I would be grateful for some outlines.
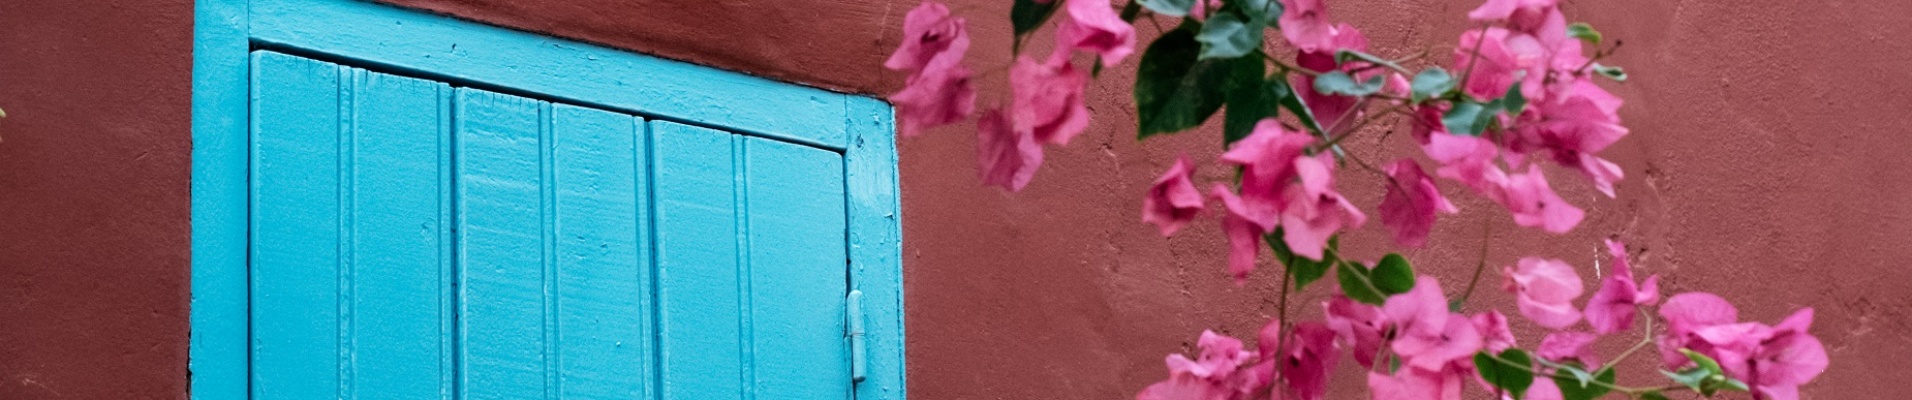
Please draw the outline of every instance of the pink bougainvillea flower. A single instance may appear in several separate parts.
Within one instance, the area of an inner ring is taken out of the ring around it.
[[[1178,157],[1177,161],[1160,177],[1153,183],[1143,203],[1143,222],[1155,224],[1163,236],[1170,236],[1190,222],[1204,207],[1203,197],[1190,178],[1194,168],[1185,157]]]
[[[1361,303],[1338,294],[1323,303],[1326,325],[1342,342],[1347,343],[1354,360],[1365,368],[1372,368],[1374,360],[1385,341],[1383,335],[1386,329],[1386,321],[1379,307]]]
[[[1628,129],[1621,125],[1617,112],[1621,100],[1585,79],[1580,79],[1565,90],[1550,94],[1550,100],[1535,103],[1527,121],[1507,131],[1509,151],[1523,153],[1539,153],[1560,165],[1580,171],[1604,194],[1613,197],[1613,183],[1623,179],[1624,173],[1617,165],[1594,155],[1628,134]]]
[[[1302,157],[1295,159],[1294,166],[1300,185],[1289,186],[1284,196],[1286,205],[1281,214],[1284,241],[1295,254],[1317,260],[1322,259],[1328,240],[1343,227],[1358,227],[1366,221],[1366,215],[1333,189],[1333,169],[1334,161],[1329,154],[1324,153],[1313,157]]]
[[[893,70],[910,72],[903,89],[889,98],[897,107],[899,134],[907,137],[917,135],[930,128],[962,120],[974,111],[975,92],[971,80],[971,72],[960,63],[970,43],[964,18],[951,16],[946,6],[933,2],[924,2],[906,15],[903,42],[885,63],[885,67]]]
[[[963,56],[969,46],[970,40],[966,31],[965,18],[953,16],[944,4],[926,0],[906,14],[904,24],[904,35],[902,43],[884,64],[886,68],[898,71],[914,72],[926,69],[932,65],[954,66]]]
[[[919,135],[930,128],[960,121],[973,112],[976,95],[969,70],[961,65],[952,64],[945,67],[924,70],[910,77],[901,91],[890,96],[889,100],[895,105],[899,134],[907,137]]]
[[[1774,336],[1762,343],[1762,348],[1748,361],[1752,373],[1744,380],[1754,387],[1756,396],[1766,399],[1781,400],[1794,400],[1798,397],[1797,386],[1807,383],[1825,371],[1829,363],[1829,358],[1821,342],[1815,337],[1805,332],[1811,323],[1812,309],[1806,307],[1776,326]]]
[[[1541,43],[1526,35],[1514,35],[1504,28],[1494,27],[1483,29],[1475,29],[1464,32],[1454,54],[1454,64],[1459,74],[1466,74],[1468,78],[1462,92],[1480,99],[1496,99],[1502,97],[1516,82],[1525,82],[1521,93],[1530,97],[1540,96],[1543,86],[1547,53]]]
[[[1219,10],[1223,5],[1222,0],[1209,0],[1205,2],[1199,1],[1191,2],[1194,4],[1188,12],[1188,16],[1198,21],[1205,22],[1208,14],[1212,11]]]
[[[1264,119],[1258,123],[1250,135],[1236,142],[1220,158],[1222,162],[1243,166],[1240,216],[1255,223],[1263,233],[1271,232],[1279,222],[1281,210],[1285,208],[1283,190],[1295,177],[1296,160],[1304,155],[1307,147],[1316,140],[1304,133],[1291,131],[1274,119]]]
[[[1601,286],[1590,298],[1583,312],[1589,324],[1600,334],[1609,334],[1629,329],[1632,325],[1637,307],[1641,305],[1652,305],[1658,301],[1658,275],[1651,276],[1642,284],[1636,286],[1624,243],[1613,239],[1607,239],[1606,244],[1610,253],[1614,260],[1614,274],[1604,280]]]
[[[1170,372],[1170,379],[1151,385],[1138,394],[1137,400],[1231,400],[1242,399],[1243,394],[1256,392],[1265,388],[1265,381],[1255,380],[1253,368],[1240,368],[1253,360],[1256,354],[1245,350],[1239,340],[1209,331],[1205,331],[1198,342],[1201,352],[1197,359],[1192,360],[1180,354],[1172,354],[1166,357],[1165,362]]]
[[[1167,357],[1166,362],[1172,374],[1188,374],[1204,378],[1218,379],[1233,373],[1243,364],[1253,359],[1255,354],[1245,350],[1240,340],[1210,331],[1204,331],[1197,342],[1201,352],[1196,360],[1191,360],[1181,354],[1172,354]]]
[[[1471,319],[1462,314],[1451,314],[1444,319],[1442,330],[1433,333],[1417,330],[1403,330],[1391,348],[1404,360],[1404,365],[1430,371],[1438,371],[1453,363],[1466,359],[1483,348],[1483,338]],[[1445,306],[1444,299],[1436,305]]]
[[[1558,260],[1528,257],[1518,260],[1518,271],[1511,267],[1503,267],[1504,289],[1517,295],[1517,307],[1521,313],[1540,326],[1552,329],[1562,329],[1580,320],[1581,315],[1570,303],[1584,292],[1583,282],[1570,265]]]
[[[1661,307],[1659,314],[1668,321],[1668,329],[1659,339],[1663,359],[1670,369],[1678,369],[1693,364],[1678,350],[1689,349],[1715,359],[1728,376],[1742,381],[1752,388],[1753,398],[1761,400],[1794,400],[1798,398],[1797,387],[1810,381],[1825,370],[1829,362],[1822,343],[1808,332],[1813,319],[1813,310],[1809,308],[1799,310],[1773,326],[1755,322],[1737,322],[1737,311],[1723,299],[1708,293],[1689,292],[1670,297]]]
[[[1568,203],[1552,190],[1539,166],[1530,164],[1526,173],[1508,175],[1502,191],[1496,200],[1509,210],[1518,226],[1537,227],[1552,233],[1564,233],[1573,229],[1584,217],[1584,211]]]
[[[1448,134],[1444,132],[1432,132],[1423,146],[1424,153],[1441,165],[1435,173],[1444,178],[1459,182],[1476,193],[1492,199],[1499,198],[1506,182],[1506,174],[1494,163],[1499,153],[1498,146],[1489,140],[1479,137]],[[1436,116],[1434,123],[1439,125],[1439,120]]]
[[[1018,130],[999,110],[987,110],[982,113],[978,120],[978,160],[983,184],[1000,186],[1011,191],[1018,191],[1027,185],[1042,162],[1043,154],[1041,147],[1027,131]]]
[[[1542,14],[1547,10],[1556,6],[1558,0],[1487,0],[1480,6],[1468,13],[1468,18],[1476,22],[1505,22],[1517,14]]]
[[[1231,400],[1234,391],[1220,383],[1186,374],[1171,375],[1169,379],[1150,385],[1137,395],[1136,400]]]
[[[1297,48],[1305,52],[1312,52],[1331,47],[1334,39],[1336,28],[1328,19],[1325,0],[1279,0],[1284,10],[1278,20],[1281,31],[1286,39]]]
[[[1460,400],[1463,386],[1462,375],[1453,371],[1427,371],[1416,368],[1403,368],[1391,375],[1375,372],[1368,372],[1368,384],[1372,400]]]
[[[1386,319],[1394,324],[1398,336],[1410,334],[1437,335],[1447,327],[1446,319],[1450,314],[1446,307],[1446,300],[1441,291],[1438,280],[1430,276],[1418,276],[1414,287],[1407,292],[1387,298],[1382,307]]]
[[[1519,400],[1564,400],[1564,395],[1558,385],[1551,379],[1547,379],[1537,375],[1532,384],[1525,393],[1525,396]],[[1508,400],[1514,400],[1509,393],[1501,398]]]
[[[1669,297],[1659,310],[1659,314],[1666,320],[1668,333],[1674,335],[1684,335],[1698,328],[1705,326],[1734,323],[1738,319],[1737,309],[1724,299],[1714,294],[1702,292],[1686,292]]]
[[[1058,55],[1067,54],[1068,49],[1080,50],[1097,54],[1105,65],[1115,65],[1134,52],[1136,41],[1133,27],[1121,19],[1111,6],[1109,0],[1065,0],[1067,18],[1063,18],[1058,29],[1057,37],[1059,45]]]
[[[1323,93],[1315,90],[1313,76],[1299,74],[1296,83],[1297,91],[1315,119],[1322,129],[1334,133],[1351,125],[1351,121],[1359,118],[1361,114],[1356,108],[1359,99],[1351,96]],[[1340,50],[1366,51],[1368,46],[1367,39],[1360,31],[1346,24],[1340,24],[1331,30],[1329,37],[1315,50],[1304,50],[1298,53],[1295,60],[1297,66],[1316,71],[1327,71],[1338,70],[1351,71],[1365,67],[1369,63],[1354,61],[1337,65],[1336,54]],[[1378,75],[1379,71],[1354,73],[1356,79],[1364,82]]]
[[[1396,243],[1406,247],[1421,247],[1425,245],[1438,213],[1455,213],[1459,210],[1441,194],[1438,188],[1414,160],[1403,158],[1383,167],[1389,178],[1388,188],[1384,198],[1378,207],[1382,224],[1393,231]]]
[[[1221,225],[1229,243],[1229,273],[1235,278],[1237,285],[1245,284],[1246,275],[1254,270],[1259,250],[1262,246],[1262,236],[1270,231],[1254,221],[1250,211],[1242,198],[1233,193],[1226,184],[1217,183],[1211,189],[1211,195],[1221,200],[1226,211]]]
[[[1598,360],[1593,358],[1591,345],[1599,336],[1594,334],[1583,332],[1559,331],[1550,333],[1544,337],[1535,354],[1541,358],[1556,362],[1577,361],[1593,370],[1595,366],[1599,365]]]
[[[1278,321],[1273,321],[1261,331],[1259,344],[1264,364],[1279,365],[1290,395],[1299,400],[1320,400],[1325,396],[1329,378],[1336,366],[1339,356],[1335,342],[1336,332],[1320,322],[1303,322],[1295,325],[1290,335],[1284,339],[1279,336]],[[1278,343],[1285,345],[1286,351],[1274,351]]]
[[[1054,144],[1065,145],[1088,126],[1089,114],[1083,92],[1088,80],[1087,74],[1077,69],[1065,59],[1052,59],[1042,64],[1022,56],[1011,69],[1010,80],[1013,93],[1012,119],[1017,129],[1032,132],[1038,141]]]
[[[1483,339],[1483,347],[1491,352],[1498,353],[1517,345],[1516,340],[1504,315],[1498,311],[1491,310],[1474,315],[1471,319]]]

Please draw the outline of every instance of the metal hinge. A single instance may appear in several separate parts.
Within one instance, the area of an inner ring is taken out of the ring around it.
[[[850,366],[852,383],[860,382],[866,378],[866,361],[865,328],[862,303],[862,293],[857,290],[851,290],[847,296],[846,334],[850,348]]]

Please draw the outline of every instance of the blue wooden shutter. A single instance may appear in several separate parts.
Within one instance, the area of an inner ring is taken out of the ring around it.
[[[615,112],[384,74],[261,50],[253,54],[250,319],[253,399],[389,398],[534,399],[846,399],[852,392],[843,300],[849,290],[845,168],[841,152]]]

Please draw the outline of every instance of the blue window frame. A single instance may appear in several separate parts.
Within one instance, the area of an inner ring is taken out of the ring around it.
[[[198,0],[195,23],[191,381],[195,400],[246,399],[281,381],[312,385],[311,393],[385,399],[402,390],[443,398],[595,398],[588,390],[638,387],[651,398],[778,397],[800,377],[804,354],[751,353],[751,344],[818,334],[777,322],[818,320],[820,310],[858,315],[836,324],[863,346],[844,345],[855,399],[904,399],[903,329],[896,164],[891,109],[878,100],[791,85],[725,71],[353,0]],[[738,379],[706,382],[708,348],[739,352]],[[841,278],[771,265],[824,265],[847,260]],[[380,345],[407,345],[439,359],[374,357],[408,351]],[[699,327],[700,340],[671,340],[671,325]],[[832,296],[758,283],[803,281]],[[331,381],[312,382],[300,367],[336,370]],[[435,267],[393,272],[366,267],[408,263]],[[545,365],[535,373],[514,377],[513,363]],[[525,338],[506,333],[543,327],[544,336]],[[836,308],[778,307],[840,300]],[[380,339],[433,334],[429,343]],[[619,337],[643,342],[624,355]],[[349,364],[307,365],[311,359],[347,360]],[[739,288],[729,296],[710,296],[711,288]],[[710,315],[706,309],[738,310],[735,316]],[[487,209],[539,203],[533,210]],[[537,356],[528,361],[510,358],[526,350]],[[406,245],[359,247],[368,241]],[[533,300],[471,302],[473,298]]]

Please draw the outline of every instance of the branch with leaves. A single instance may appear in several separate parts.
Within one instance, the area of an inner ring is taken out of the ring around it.
[[[1625,81],[1624,70],[1600,63],[1621,47],[1585,23],[1569,23],[1554,0],[1489,0],[1464,16],[1476,26],[1459,35],[1449,64],[1438,65],[1428,50],[1393,58],[1368,53],[1368,40],[1356,27],[1331,20],[1324,0],[1130,0],[1118,8],[1106,0],[1016,0],[1009,13],[1013,32],[1008,99],[990,99],[981,110],[965,55],[970,49],[966,20],[939,3],[927,2],[905,15],[902,44],[884,66],[908,74],[903,90],[892,96],[902,137],[975,118],[981,181],[1016,192],[1035,180],[1047,147],[1067,145],[1090,126],[1085,87],[1105,70],[1137,58],[1133,93],[1139,139],[1191,133],[1220,114],[1222,155],[1205,163],[1180,158],[1145,192],[1142,220],[1170,237],[1206,213],[1217,214],[1230,254],[1226,270],[1239,284],[1254,274],[1265,248],[1282,267],[1276,318],[1257,334],[1255,349],[1219,332],[1203,332],[1197,356],[1169,355],[1169,377],[1142,390],[1139,400],[1321,399],[1343,353],[1369,371],[1366,384],[1377,400],[1452,399],[1473,379],[1509,398],[1583,400],[1618,395],[1647,400],[1677,389],[1708,396],[1724,391],[1748,391],[1757,399],[1790,399],[1829,363],[1822,345],[1810,334],[1811,308],[1773,325],[1741,321],[1729,302],[1710,293],[1688,292],[1661,299],[1657,275],[1635,280],[1624,243],[1606,243],[1615,269],[1583,303],[1584,281],[1569,262],[1531,255],[1499,270],[1517,312],[1461,312],[1485,274],[1490,237],[1484,229],[1480,260],[1457,300],[1450,301],[1437,278],[1416,272],[1405,256],[1390,253],[1374,262],[1345,259],[1339,249],[1339,233],[1365,225],[1369,214],[1338,192],[1335,172],[1349,163],[1387,178],[1386,195],[1374,211],[1401,248],[1424,247],[1440,215],[1460,212],[1439,185],[1443,181],[1495,203],[1530,234],[1562,234],[1577,228],[1586,213],[1554,192],[1547,172],[1575,174],[1610,198],[1624,173],[1599,153],[1628,134],[1618,115],[1623,101],[1600,85]],[[1370,127],[1404,122],[1411,136],[1382,135],[1369,143],[1411,139],[1419,152],[1374,165],[1347,147],[1353,137],[1374,134]],[[1661,353],[1665,386],[1621,386],[1613,368],[1651,345]],[[1590,349],[1604,337],[1631,329],[1636,319],[1645,319],[1641,340],[1604,364]],[[1290,300],[1312,289],[1328,296],[1322,321],[1291,321]],[[1508,313],[1546,330],[1536,346],[1522,347],[1509,326]],[[1031,55],[1030,37],[1053,25],[1055,42],[1046,56]],[[1233,179],[1197,185],[1195,171],[1205,166],[1231,169]],[[1144,20],[1161,34],[1139,44],[1134,26]],[[1336,284],[1310,286],[1331,276]]]

